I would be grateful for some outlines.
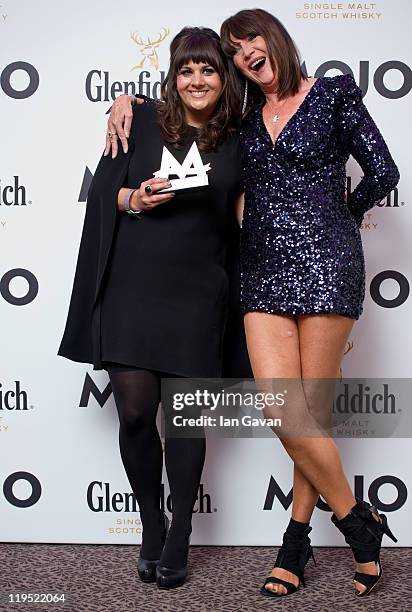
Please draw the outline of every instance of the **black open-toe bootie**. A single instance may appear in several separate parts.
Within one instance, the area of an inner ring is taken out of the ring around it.
[[[137,565],[138,573],[140,580],[146,583],[151,583],[156,581],[156,569],[159,563],[160,559],[154,560],[149,560],[142,558],[139,554]],[[164,532],[163,545],[166,539],[169,527],[169,520],[166,514],[164,514]]]
[[[373,506],[366,502],[356,498],[357,502],[348,515],[339,520],[334,513],[331,518],[331,520],[343,534],[347,543],[351,547],[356,563],[363,563],[376,562],[377,575],[368,574],[359,572],[355,572],[354,581],[358,582],[367,588],[363,591],[359,591],[355,589],[357,596],[362,597],[368,595],[378,582],[382,575],[382,567],[380,559],[380,552],[382,539],[384,534],[391,538],[395,543],[397,540],[389,528],[386,516],[378,513],[377,509]],[[377,516],[380,520],[376,521],[373,515]]]
[[[304,572],[305,565],[312,556],[315,565],[316,564],[310,539],[308,535],[312,529],[308,524],[300,523],[292,520],[283,536],[283,543],[278,553],[274,566],[284,569],[296,575],[299,580],[299,585],[295,586],[294,584],[279,578],[270,575],[265,581],[260,590],[261,594],[266,597],[280,597],[292,594],[296,591],[301,583],[305,587]],[[265,588],[270,583],[283,585],[286,589],[286,593],[273,592]]]

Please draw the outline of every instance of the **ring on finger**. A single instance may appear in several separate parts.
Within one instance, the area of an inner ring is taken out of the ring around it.
[[[151,195],[153,191],[151,186],[150,184],[145,186],[145,192],[149,195]]]

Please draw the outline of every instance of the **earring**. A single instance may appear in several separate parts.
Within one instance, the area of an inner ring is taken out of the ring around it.
[[[244,114],[247,106],[248,92],[248,81],[246,78],[245,83],[244,97],[243,100],[242,109],[241,113],[243,117]]]

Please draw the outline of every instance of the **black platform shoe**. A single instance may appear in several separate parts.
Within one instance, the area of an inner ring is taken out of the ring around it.
[[[158,565],[156,568],[156,581],[158,588],[163,589],[170,589],[179,587],[183,585],[186,579],[187,575],[187,564],[184,568],[178,569],[169,568],[167,567]]]
[[[190,542],[190,534],[189,536],[185,553],[185,562],[183,567],[178,569],[171,568],[164,566],[158,565],[156,568],[156,581],[158,588],[163,589],[171,589],[179,587],[183,585],[186,579],[188,571],[187,565]]]
[[[274,568],[278,567],[286,570],[296,575],[300,581],[298,586],[279,578],[270,575],[265,581],[260,590],[261,594],[266,597],[280,597],[292,594],[297,591],[299,585],[305,586],[304,575],[304,568],[311,556],[316,566],[312,547],[308,535],[312,529],[309,525],[303,531],[301,537],[286,531],[283,536],[283,543],[278,553],[275,563]],[[273,592],[266,589],[266,585],[271,583],[279,584],[285,587],[287,592],[283,593]]]
[[[151,583],[156,581],[156,569],[160,560],[161,559],[153,560],[147,560],[143,558],[139,554],[137,565],[138,573],[140,580],[146,583]],[[166,514],[164,514],[165,528],[165,532],[164,536],[163,543],[165,542],[169,527],[169,520]]]
[[[356,562],[361,563],[375,562],[377,570],[377,575],[373,575],[359,572],[355,572],[354,581],[361,583],[366,588],[365,592],[356,590],[356,595],[360,597],[368,595],[380,579],[382,575],[382,566],[380,560],[380,552],[382,539],[384,534],[388,535],[395,543],[397,540],[389,528],[386,516],[378,513],[377,509],[373,506],[366,502],[357,498],[357,503],[351,510],[347,516],[340,520],[333,514],[331,518],[332,521],[344,535],[346,541],[351,548]],[[374,519],[373,514],[379,518],[379,521]]]

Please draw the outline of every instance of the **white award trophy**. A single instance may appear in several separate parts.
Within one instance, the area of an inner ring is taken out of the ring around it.
[[[209,184],[207,172],[211,169],[210,163],[204,165],[201,158],[196,142],[194,142],[182,164],[180,164],[166,147],[163,148],[160,170],[154,173],[154,176],[158,178],[168,178],[171,176],[176,176],[179,178],[171,179],[171,187],[160,190],[157,193],[163,193],[192,188],[206,186]]]

